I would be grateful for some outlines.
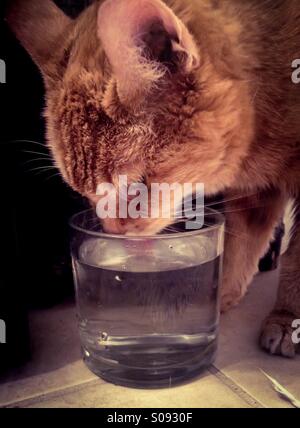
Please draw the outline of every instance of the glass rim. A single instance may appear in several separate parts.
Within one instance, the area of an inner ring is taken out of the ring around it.
[[[172,239],[191,236],[195,236],[207,233],[209,231],[217,229],[221,229],[225,223],[225,216],[218,211],[204,206],[204,210],[212,213],[215,217],[217,219],[216,224],[214,224],[205,228],[201,228],[193,230],[188,230],[184,232],[173,232],[161,234],[151,235],[128,235],[114,234],[102,232],[93,231],[83,227],[76,224],[76,220],[82,215],[94,212],[95,211],[91,208],[81,211],[75,214],[70,218],[69,222],[69,226],[73,229],[87,235],[104,239],[127,240],[141,240]],[[101,221],[100,217],[98,221]],[[189,219],[185,220],[189,222]]]

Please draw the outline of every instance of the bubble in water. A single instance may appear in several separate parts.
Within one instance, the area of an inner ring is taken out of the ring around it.
[[[116,281],[121,282],[122,282],[122,280],[120,276],[118,275],[116,276],[115,277]]]
[[[107,341],[108,337],[108,334],[106,332],[102,332],[100,336],[100,338],[99,342]]]
[[[80,324],[82,328],[86,328],[88,324],[88,320],[86,319],[80,319]],[[78,314],[77,317],[78,319]]]

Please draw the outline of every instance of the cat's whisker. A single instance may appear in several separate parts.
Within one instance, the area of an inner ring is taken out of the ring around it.
[[[60,177],[62,180],[62,175],[59,171],[58,173],[54,174],[49,177],[45,179],[45,182],[50,181],[48,180],[52,179],[56,177]]]
[[[237,238],[242,239],[249,240],[252,238],[251,237],[243,232],[234,229],[227,226],[225,226],[225,233],[229,234]],[[168,226],[163,230],[167,231],[169,230],[172,232],[176,232],[178,231],[175,227],[171,225],[172,226]],[[180,222],[188,220],[187,218],[183,217],[179,219],[176,219],[175,223],[174,221],[173,224],[174,225],[175,225]],[[204,222],[203,225],[210,228],[211,224]]]
[[[242,232],[231,229],[227,227],[225,227],[224,233],[227,234],[231,235],[238,239],[240,239],[251,242],[251,237],[248,235]]]
[[[202,210],[194,211],[196,210],[184,210],[183,213],[185,215],[180,215],[178,214],[182,214],[182,211],[175,212],[174,215],[175,218],[181,220],[179,219],[184,219],[189,217],[193,218],[196,216],[202,215],[209,216],[213,216],[216,214],[213,212],[206,212]],[[216,212],[222,214],[231,213],[253,209],[263,208],[266,207],[266,203],[262,205],[258,205],[246,206],[242,208],[232,209],[227,210],[225,209],[216,210]]]
[[[226,199],[219,201],[211,202],[207,204],[206,203],[204,208],[208,207],[212,207],[224,204],[231,202],[240,200],[255,196],[258,194],[256,193],[248,193],[250,194],[241,195]],[[195,208],[184,209],[184,206],[183,208],[179,208],[174,211],[173,212],[173,216],[177,218],[183,218],[185,217],[180,215],[183,213],[187,216],[190,214],[195,215]],[[242,208],[239,210],[249,209],[247,208],[251,209],[256,208],[256,207],[245,207],[246,208]],[[141,211],[140,214],[143,215],[148,215],[148,212]],[[216,209],[216,211],[222,213],[226,213],[226,211],[221,211],[223,210]],[[206,216],[210,213],[205,213]],[[258,208],[262,206],[256,206]],[[210,214],[214,216],[214,213]]]
[[[36,145],[41,146],[44,148],[48,149],[47,145],[33,140],[21,139],[17,139],[13,140],[8,140],[1,143],[6,144],[12,144],[25,143],[32,144]]]
[[[89,227],[91,231],[95,231],[99,226],[99,223],[96,223],[91,226],[89,226]]]
[[[34,168],[28,171],[29,172],[33,172],[40,171],[35,175],[38,175],[40,173],[47,172],[53,169],[57,170],[58,169],[54,166],[44,166],[40,167]]]
[[[101,219],[99,218],[100,219],[91,218],[93,219],[88,219],[88,221],[86,223],[85,227],[90,230],[94,231],[97,227],[100,227],[102,223],[101,224]]]
[[[201,211],[197,210],[198,211],[192,210],[183,210],[185,211],[180,211],[173,213],[173,216],[176,218],[181,218],[193,216],[201,214],[204,214],[204,212],[202,209]]]
[[[216,205],[226,204],[227,203],[239,200],[250,197],[256,196],[258,194],[256,193],[250,193],[252,194],[248,194],[236,196],[231,198],[225,199],[219,201],[211,202],[204,205],[207,207],[212,207]]]
[[[251,240],[251,237],[248,235],[244,233],[237,230],[232,229],[226,226],[225,227],[224,233],[227,234],[229,234],[239,239],[250,240]],[[210,227],[211,225],[204,223],[205,226]]]
[[[51,159],[45,158],[33,158],[35,159],[31,159],[23,163],[23,165],[26,165],[34,162],[43,161],[47,161],[47,162]]]
[[[12,140],[15,142],[26,142],[32,144],[40,145],[41,146],[46,147],[46,145],[42,143],[38,142],[34,140],[24,139],[19,139],[17,140]]]
[[[91,218],[93,219],[89,219],[86,224],[86,225],[88,228],[95,227],[100,224],[101,224],[101,219],[99,218],[100,219]]]
[[[35,151],[23,150],[23,153],[29,154],[33,154],[41,156],[44,156],[46,158],[52,159],[52,156],[51,155],[47,153],[39,152]]]
[[[238,212],[243,211],[251,210],[255,209],[264,208],[266,207],[266,204],[261,204],[263,205],[258,205],[246,206],[242,208],[240,208],[229,210],[215,210],[220,214],[225,214]],[[200,211],[196,212],[191,210],[183,213],[186,215],[182,216],[174,215],[176,219],[182,220],[190,218],[195,218],[196,215],[204,214],[205,216],[206,217],[215,215],[215,213],[206,212]]]
[[[254,103],[255,99],[256,98],[258,93],[260,89],[260,87],[257,87],[251,101],[250,102],[252,105]]]
[[[246,206],[242,208],[233,209],[225,210],[224,209],[216,210],[218,213],[223,214],[233,213],[243,211],[251,210],[255,209],[264,208],[266,207],[266,204],[261,204],[263,205],[258,205]],[[193,210],[189,210],[191,211],[184,211],[185,216],[181,216],[177,215],[182,213],[181,212],[175,213],[174,212],[174,217],[177,219],[184,219],[188,217],[190,217],[194,218],[196,215],[203,214],[203,212],[196,212]],[[205,212],[205,216],[214,216],[215,214],[216,213]]]
[[[164,231],[173,233],[177,232],[177,229],[175,227],[171,226],[166,226],[168,227],[164,228]]]
[[[262,204],[264,205],[258,205],[247,207],[230,210],[226,210],[222,211],[223,210],[218,210],[218,213],[223,214],[233,213],[250,210],[254,209],[265,208],[266,206],[266,204]],[[214,213],[206,213],[205,216],[209,216],[214,215]]]

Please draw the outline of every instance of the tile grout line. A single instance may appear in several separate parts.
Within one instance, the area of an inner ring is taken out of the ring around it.
[[[261,402],[256,399],[244,389],[240,386],[232,379],[225,374],[214,365],[213,365],[207,370],[214,376],[222,383],[226,386],[235,394],[253,408],[265,408],[265,407]]]
[[[100,378],[91,379],[78,384],[71,385],[67,387],[63,388],[59,388],[52,391],[39,394],[23,399],[10,401],[6,403],[0,403],[0,408],[24,407],[27,407],[32,404],[42,403],[42,402],[61,397],[62,395],[67,394],[71,392],[77,392],[82,390],[89,386],[106,383]]]
[[[58,398],[66,394],[73,392],[77,392],[82,390],[89,386],[100,385],[106,383],[100,378],[96,378],[83,382],[79,384],[73,385],[48,392],[43,393],[30,397],[23,399],[11,401],[6,403],[0,404],[0,408],[25,407],[35,404],[42,403],[49,400]],[[231,378],[226,375],[216,367],[213,364],[208,370],[208,372],[219,380],[223,384],[228,387],[231,391],[249,405],[254,408],[265,408],[265,406],[257,400],[241,387],[234,382]]]

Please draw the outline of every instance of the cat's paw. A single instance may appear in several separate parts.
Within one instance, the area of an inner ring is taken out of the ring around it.
[[[292,324],[296,317],[286,313],[280,312],[275,311],[270,314],[263,324],[260,339],[260,344],[263,349],[274,355],[280,355],[284,357],[290,358],[294,357],[297,351],[298,345],[293,342],[293,331]]]
[[[237,290],[231,289],[233,290],[227,290],[221,293],[221,313],[224,313],[237,306],[240,302],[243,296],[243,294],[239,291],[241,290]]]

